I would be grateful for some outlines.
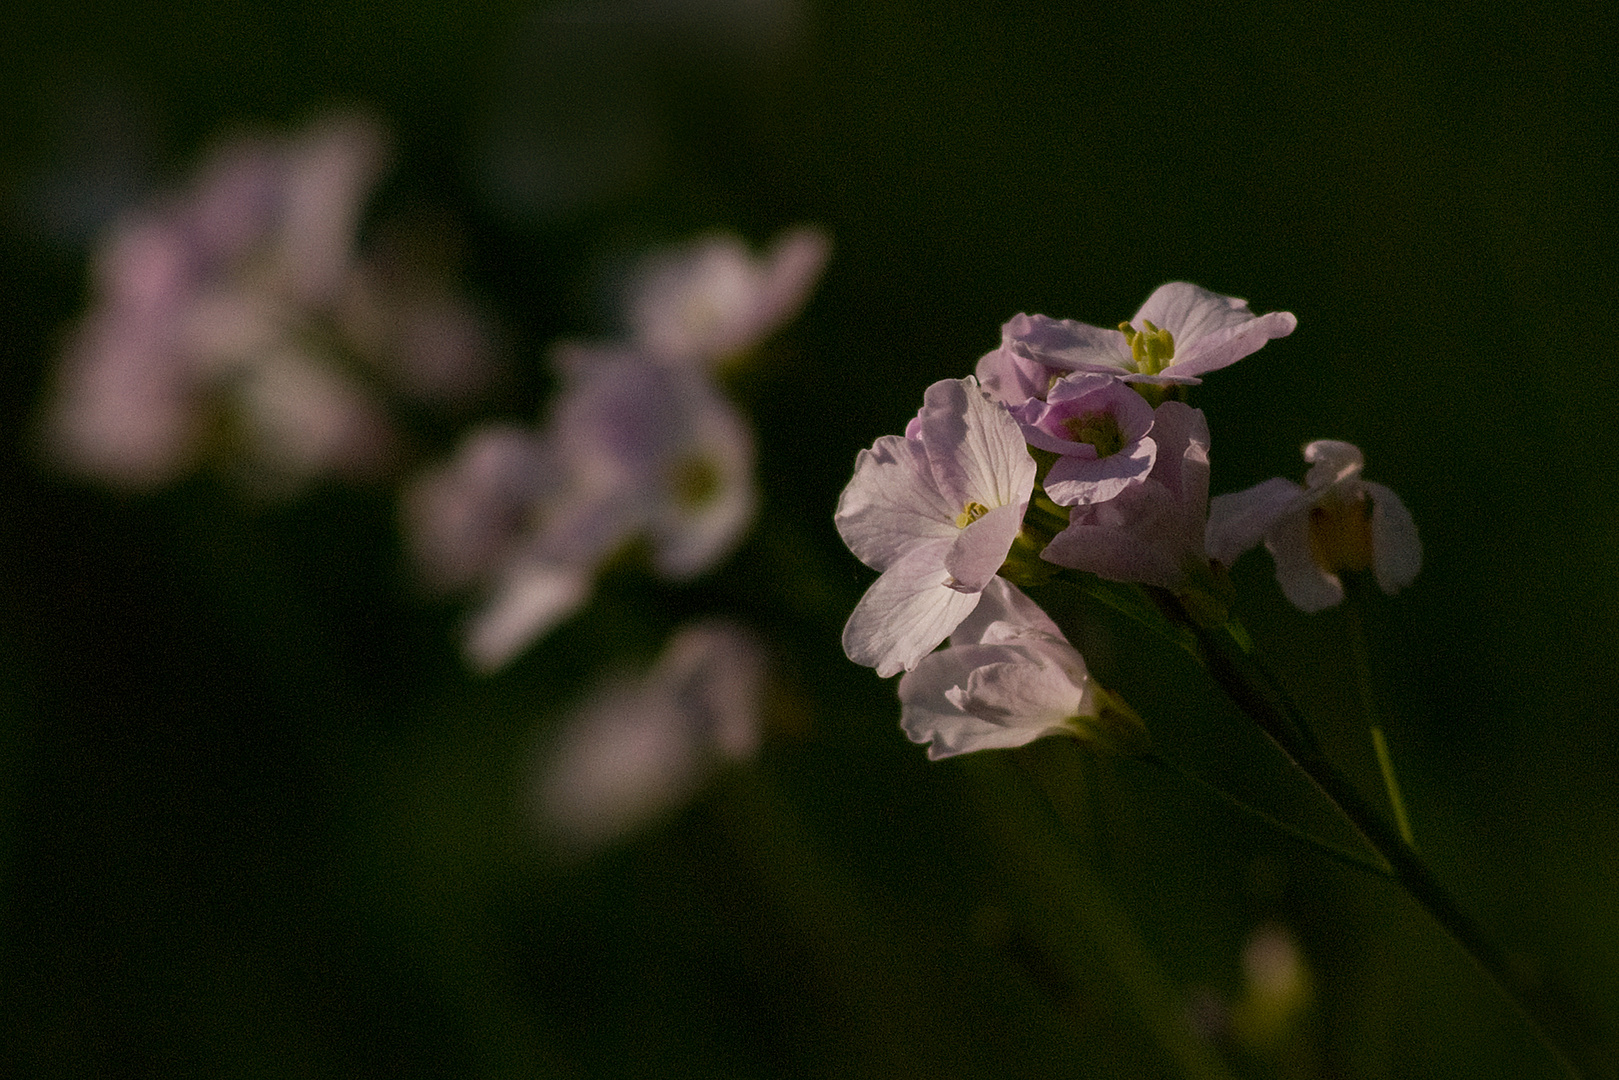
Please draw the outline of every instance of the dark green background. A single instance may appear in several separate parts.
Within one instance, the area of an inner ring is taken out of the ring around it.
[[[0,432],[7,446],[0,525],[0,908],[4,970],[0,1064],[20,1076],[1163,1076],[1177,1068],[1156,1031],[1199,993],[1235,994],[1241,941],[1264,918],[1292,926],[1316,976],[1312,1076],[1557,1076],[1522,1024],[1409,901],[1157,773],[1059,744],[934,766],[899,736],[893,688],[841,658],[840,623],[871,577],[840,547],[829,518],[857,450],[904,426],[930,380],[964,374],[1017,310],[1115,323],[1164,280],[1185,279],[1299,316],[1300,328],[1197,390],[1213,430],[1215,492],[1303,471],[1297,448],[1317,436],[1354,440],[1417,517],[1428,558],[1415,587],[1369,613],[1386,720],[1425,857],[1465,905],[1560,996],[1580,1054],[1612,1075],[1619,989],[1619,603],[1613,11],[1606,5],[1110,5],[824,4],[805,12],[795,45],[764,56],[658,31],[583,30],[514,5],[373,3],[57,5],[0,16]],[[42,199],[51,177],[83,175],[85,101],[125,104],[139,177],[172,186],[216,132],[243,124],[300,123],[331,102],[369,104],[397,133],[397,163],[379,204],[447,206],[467,231],[467,285],[505,320],[521,372],[496,411],[522,419],[539,408],[546,341],[604,327],[590,274],[625,246],[728,225],[759,241],[798,221],[825,226],[837,252],[809,313],[737,389],[757,425],[767,506],[745,550],[690,590],[615,572],[592,609],[494,680],[469,679],[453,654],[455,615],[410,590],[387,492],[320,491],[289,506],[259,507],[204,479],[152,497],[116,497],[39,470],[29,427],[61,329],[84,305],[86,234],[51,218]],[[771,635],[783,686],[765,758],[632,844],[586,865],[560,865],[536,850],[517,814],[533,734],[614,663],[649,659],[681,619],[708,611],[738,614]],[[1101,614],[1074,611],[1095,671],[1146,715],[1160,750],[1256,803],[1338,838],[1345,834],[1182,656]],[[1337,615],[1292,612],[1257,554],[1239,564],[1240,613],[1349,772],[1378,790]],[[491,196],[478,149],[500,117],[581,135],[632,123],[654,134],[596,196],[549,207]],[[1167,1013],[1155,1021],[1117,961],[1120,926],[1150,954]],[[1054,833],[1034,791],[1044,784],[1065,810]],[[1296,1075],[1277,1063],[1242,1059],[1237,1075]]]

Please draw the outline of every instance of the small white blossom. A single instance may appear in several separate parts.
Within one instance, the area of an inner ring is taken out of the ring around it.
[[[1363,455],[1352,443],[1320,439],[1305,446],[1304,457],[1312,465],[1303,486],[1275,477],[1245,491],[1213,498],[1206,535],[1206,552],[1213,561],[1230,566],[1239,555],[1263,540],[1275,561],[1278,581],[1288,599],[1303,611],[1312,612],[1336,605],[1344,596],[1341,571],[1371,569],[1381,589],[1390,596],[1411,583],[1421,568],[1422,552],[1414,521],[1399,497],[1386,486],[1362,480]]]

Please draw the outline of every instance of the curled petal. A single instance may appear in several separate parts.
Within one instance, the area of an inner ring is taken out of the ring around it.
[[[1310,613],[1334,606],[1343,600],[1343,587],[1339,577],[1325,571],[1316,561],[1311,550],[1308,513],[1302,512],[1280,519],[1266,535],[1265,543],[1275,562],[1277,580],[1288,600],[1301,610]]]
[[[1025,505],[996,507],[960,531],[945,559],[944,567],[951,579],[951,588],[974,592],[981,590],[992,580],[1003,563],[1021,525]]]

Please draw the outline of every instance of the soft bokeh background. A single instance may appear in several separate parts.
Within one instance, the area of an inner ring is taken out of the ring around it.
[[[1614,14],[1604,5],[1009,5],[693,0],[439,7],[394,1],[269,4],[55,5],[0,16],[0,429],[7,447],[0,531],[0,868],[6,1068],[18,1076],[1216,1076],[1555,1076],[1558,1070],[1478,974],[1398,892],[1241,816],[1184,781],[1061,743],[933,766],[899,734],[893,686],[842,659],[837,631],[871,576],[840,547],[830,513],[859,448],[904,426],[930,380],[966,373],[1015,311],[1116,323],[1161,282],[1182,278],[1299,315],[1298,333],[1206,381],[1217,493],[1303,470],[1297,448],[1317,436],[1353,440],[1418,518],[1428,562],[1413,589],[1369,612],[1386,721],[1424,854],[1444,882],[1565,1006],[1571,1045],[1611,1075],[1619,1004],[1619,601],[1614,314]],[[301,123],[332,104],[369,106],[396,134],[395,164],[373,207],[431,207],[459,236],[463,285],[502,321],[518,373],[486,413],[526,421],[544,400],[546,343],[608,325],[594,282],[624,253],[722,225],[760,242],[800,221],[824,226],[837,250],[809,311],[737,386],[758,433],[766,507],[740,554],[691,588],[657,585],[631,568],[608,575],[592,607],[495,678],[467,675],[453,646],[459,612],[412,587],[390,490],[326,488],[268,506],[207,478],[146,496],[116,495],[40,467],[34,420],[64,328],[85,306],[89,245],[117,208],[178,182],[222,130]],[[681,621],[714,612],[744,619],[767,636],[776,674],[764,753],[624,845],[581,863],[544,852],[521,814],[535,740],[604,673],[650,660]],[[1340,840],[1347,835],[1184,658],[1103,612],[1069,610],[1094,669],[1147,717],[1160,751],[1256,804]],[[1269,659],[1369,794],[1378,788],[1337,613],[1305,617],[1285,606],[1259,554],[1239,565],[1240,610]],[[1243,943],[1279,924],[1309,967],[1313,1000],[1282,1034],[1217,1055],[1191,1033],[1244,994]]]

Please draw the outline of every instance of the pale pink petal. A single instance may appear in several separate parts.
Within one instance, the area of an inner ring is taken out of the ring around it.
[[[1054,463],[1048,473],[1044,486],[1049,497],[1061,506],[1080,506],[1112,500],[1129,487],[1142,482],[1154,466],[1157,454],[1157,445],[1154,439],[1143,437],[1128,445],[1119,452],[1099,458],[1089,459],[1076,456],[1064,456]]]
[[[949,501],[935,488],[922,444],[897,436],[883,436],[868,450],[861,451],[857,458],[854,476],[841,494],[834,521],[841,537],[856,557],[873,569],[884,570],[922,540],[953,540],[957,530],[953,520],[964,508]]]
[[[998,506],[961,530],[943,562],[951,582],[950,588],[976,593],[987,585],[1002,565],[1020,528],[1025,506]]]
[[[983,589],[978,607],[964,619],[950,637],[951,646],[986,643],[992,635],[999,639],[1006,637],[1008,627],[1012,635],[1033,632],[1062,636],[1060,629],[1040,607],[1012,583],[1001,577],[995,577]],[[1001,628],[991,631],[997,623]]]
[[[879,675],[885,678],[910,668],[941,643],[978,604],[980,594],[957,591],[946,586],[945,556],[952,540],[925,540],[888,568],[864,595],[847,622],[842,635],[845,652],[853,662],[876,668]]]
[[[1393,491],[1380,484],[1366,482],[1365,488],[1372,503],[1371,527],[1373,546],[1374,574],[1382,591],[1390,595],[1411,584],[1421,568],[1422,550],[1413,518],[1403,503]]]
[[[1305,510],[1311,502],[1312,493],[1293,482],[1280,478],[1271,478],[1241,492],[1217,496],[1212,499],[1205,537],[1205,550],[1211,559],[1228,567],[1243,553],[1257,545],[1281,518]]]
[[[589,596],[593,579],[593,569],[518,561],[503,574],[492,597],[474,617],[468,629],[465,651],[468,661],[479,671],[491,672],[505,665],[531,642],[578,610]]]
[[[985,395],[973,377],[942,380],[928,387],[919,415],[922,439],[938,492],[959,512],[970,502],[977,502],[989,508],[1027,503],[1037,471],[1020,427],[1003,405]]]
[[[1316,612],[1335,605],[1343,600],[1343,587],[1338,577],[1323,570],[1314,557],[1310,545],[1308,513],[1301,512],[1281,519],[1266,536],[1264,544],[1275,560],[1277,581],[1290,602],[1305,612]]]

